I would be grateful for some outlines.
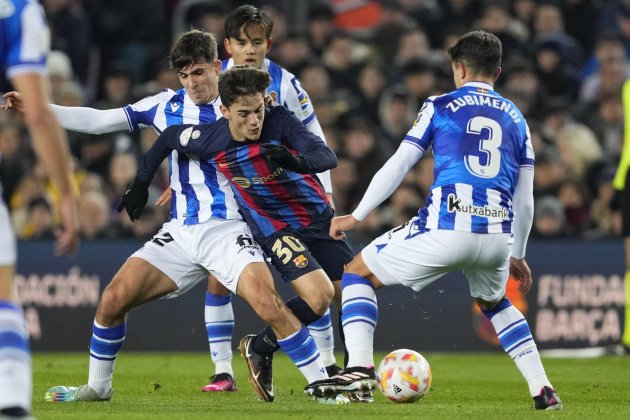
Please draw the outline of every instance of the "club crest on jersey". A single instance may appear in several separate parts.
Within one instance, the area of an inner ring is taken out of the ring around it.
[[[182,131],[182,132],[179,139],[180,143],[182,146],[186,146],[188,143],[191,137],[193,129],[193,127],[189,127]]]
[[[507,209],[503,208],[492,208],[486,205],[482,206],[476,206],[471,204],[465,205],[462,204],[462,200],[458,198],[453,194],[448,195],[447,209],[449,213],[457,212],[466,213],[475,216],[495,218],[499,218],[505,220],[509,220],[509,213]]]
[[[302,254],[299,255],[299,256],[293,259],[293,261],[297,268],[303,268],[307,266],[308,264],[308,259]]]

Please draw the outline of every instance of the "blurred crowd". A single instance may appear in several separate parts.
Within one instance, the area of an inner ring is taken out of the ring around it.
[[[310,96],[329,145],[337,152],[339,164],[332,174],[337,213],[352,211],[375,173],[391,155],[412,124],[425,98],[454,89],[449,61],[445,51],[459,35],[476,28],[494,33],[504,42],[503,70],[495,89],[517,104],[528,120],[536,156],[534,237],[595,239],[619,236],[621,220],[611,181],[621,153],[623,138],[622,84],[630,75],[630,0],[568,0],[546,1],[524,0],[340,0],[302,1],[286,0],[241,2],[221,0],[42,0],[52,31],[53,50],[47,63],[56,105],[119,108],[166,88],[181,89],[177,76],[168,66],[168,47],[176,35],[193,27],[213,32],[222,45],[224,18],[231,9],[246,2],[265,9],[274,18],[273,47],[267,56],[296,75]],[[84,239],[125,238],[146,239],[168,218],[168,208],[148,206],[140,220],[134,223],[115,210],[124,191],[135,175],[139,158],[157,137],[150,129],[137,134],[121,132],[99,136],[68,132],[74,163],[74,180],[80,193],[81,228]],[[4,198],[10,207],[17,236],[24,240],[50,238],[54,233],[57,217],[51,204],[58,196],[35,162],[24,125],[17,112],[0,112],[0,174]],[[360,240],[367,239],[412,217],[423,204],[433,180],[433,163],[429,152],[415,167],[385,205],[374,211],[363,225]],[[168,186],[167,170],[154,180],[152,201]],[[228,58],[220,47],[221,58]]]

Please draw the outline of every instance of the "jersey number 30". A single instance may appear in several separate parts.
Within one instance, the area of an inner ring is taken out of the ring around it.
[[[501,155],[499,148],[502,142],[502,130],[500,125],[496,121],[486,117],[476,116],[468,120],[467,133],[479,136],[484,132],[489,133],[489,137],[481,139],[479,143],[479,151],[486,156],[485,164],[482,164],[479,156],[470,154],[464,157],[466,167],[472,174],[482,178],[493,178],[499,173],[501,160]]]

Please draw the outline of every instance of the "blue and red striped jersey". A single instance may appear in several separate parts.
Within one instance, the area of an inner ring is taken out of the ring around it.
[[[228,119],[222,119],[212,124],[188,125],[167,128],[160,136],[152,149],[147,153],[138,173],[139,179],[152,179],[155,162],[172,149],[182,154],[199,156],[201,171],[218,171],[229,180],[244,218],[257,238],[264,238],[279,230],[286,228],[298,229],[323,219],[330,204],[321,183],[315,173],[336,167],[336,157],[321,139],[310,132],[294,114],[282,107],[267,109],[259,141],[236,141],[231,138]],[[293,152],[305,156],[308,169],[306,175],[286,170],[264,156],[261,143],[283,144]]]

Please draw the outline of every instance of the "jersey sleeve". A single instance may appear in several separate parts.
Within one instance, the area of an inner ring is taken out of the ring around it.
[[[526,123],[524,123],[525,139],[523,146],[521,150],[520,161],[519,163],[521,167],[529,167],[534,168],[535,156],[531,139],[530,129]]]
[[[35,73],[45,74],[46,70],[45,64],[50,46],[50,34],[41,5],[35,2],[27,2],[25,6],[8,19],[8,24],[2,36],[7,36],[7,40],[2,40],[6,45],[5,56],[0,58],[0,63],[4,60],[7,77],[12,78],[22,74]],[[11,6],[10,2],[7,7]]]
[[[152,127],[157,112],[160,105],[161,104],[169,101],[176,93],[169,89],[164,89],[163,91],[155,95],[147,97],[133,104],[128,105],[124,107],[128,122],[130,131],[137,131],[142,128]]]
[[[316,118],[313,106],[308,95],[301,85],[297,78],[292,74],[284,69],[282,69],[283,74],[282,78],[283,82],[281,87],[282,91],[282,99],[283,103],[280,104],[295,114],[298,119],[306,126],[309,127],[312,123],[316,121]]]
[[[424,152],[430,147],[432,140],[432,133],[433,129],[432,124],[435,109],[433,100],[430,98],[425,101],[416,118],[411,129],[408,132],[403,139],[403,142],[407,142],[414,145]]]

